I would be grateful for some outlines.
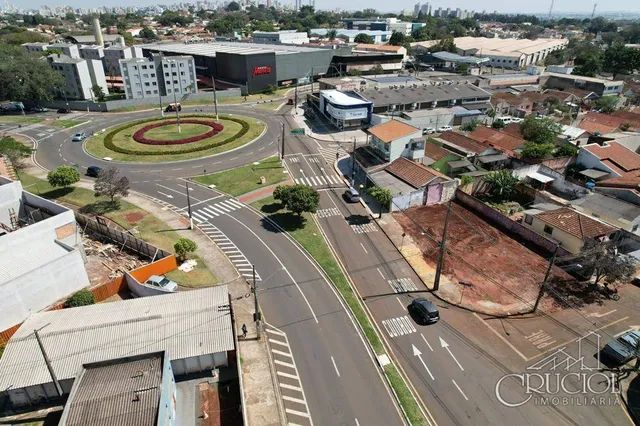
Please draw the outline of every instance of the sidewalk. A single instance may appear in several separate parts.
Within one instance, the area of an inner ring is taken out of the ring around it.
[[[290,178],[278,183],[257,189],[241,195],[237,197],[239,201],[246,204],[250,204],[254,202],[265,198],[270,196],[278,185],[287,185],[294,184]]]
[[[297,114],[293,114],[293,109],[291,116],[298,126],[305,129],[305,134],[310,137],[319,141],[344,143],[348,142],[353,144],[354,137],[357,142],[366,142],[367,137],[363,130],[354,130],[340,131],[334,127],[331,126],[320,118],[315,118],[313,121],[314,128],[310,127],[309,122],[310,120],[304,116],[304,112],[301,108],[297,108]]]

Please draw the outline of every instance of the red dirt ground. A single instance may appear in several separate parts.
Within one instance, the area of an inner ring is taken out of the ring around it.
[[[547,260],[485,221],[463,206],[453,203],[448,229],[447,252],[444,263],[444,275],[465,288],[463,294],[465,305],[481,304],[522,305],[535,300],[548,265]],[[433,206],[412,208],[402,213],[394,213],[394,217],[419,246],[427,263],[435,267],[440,239],[442,235],[447,206],[442,204]],[[570,281],[571,277],[559,268],[554,267],[551,278]]]
[[[125,215],[125,219],[131,224],[136,224],[146,216],[146,214],[142,212],[130,212],[132,213],[128,213]]]

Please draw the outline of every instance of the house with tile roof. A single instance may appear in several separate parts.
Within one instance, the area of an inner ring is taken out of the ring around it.
[[[621,111],[622,115],[615,115],[592,112],[588,112],[582,119],[577,126],[593,134],[604,134],[611,133],[622,127],[628,127],[627,130],[636,131],[640,131],[640,117],[635,117],[639,114],[626,115]]]
[[[609,173],[608,178],[615,178],[630,177],[640,175],[640,156],[616,141],[607,142],[602,145],[596,144],[588,144],[581,147],[576,161],[579,166],[585,169],[593,169],[604,172]]]
[[[485,169],[494,169],[502,167],[509,161],[508,156],[500,149],[480,143],[466,135],[452,131],[448,131],[441,134],[435,140],[442,144],[442,146],[448,150],[466,158],[449,162],[446,173],[450,176],[456,176],[463,173],[476,171],[478,166]]]
[[[383,159],[387,162],[392,162],[400,157],[404,157],[414,160],[420,160],[424,155],[424,142],[421,129],[412,126],[401,121],[393,119],[371,127],[364,131],[368,134],[368,146]]]
[[[524,226],[528,227],[541,235],[553,239],[563,248],[573,254],[578,254],[588,241],[606,241],[617,229],[607,224],[589,216],[582,214],[575,210],[568,207],[564,207],[554,210],[542,211],[528,210],[525,214],[523,221]]]
[[[479,126],[467,136],[472,139],[481,144],[488,147],[494,148],[502,152],[511,157],[519,157],[517,150],[524,146],[525,140],[520,137],[488,127],[483,126]]]

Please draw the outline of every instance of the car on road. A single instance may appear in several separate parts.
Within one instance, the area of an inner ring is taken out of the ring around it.
[[[512,117],[510,122],[513,123],[520,123],[524,121],[524,119],[522,118],[516,117]]]
[[[422,130],[422,133],[423,135],[432,134],[436,132],[435,128],[431,127],[427,127]]]
[[[177,291],[178,286],[177,283],[165,277],[165,276],[152,275],[145,281],[144,285],[169,291],[173,292]]]
[[[360,195],[358,191],[354,188],[350,187],[344,192],[343,196],[345,200],[351,203],[356,203],[360,201]]]
[[[86,175],[90,177],[95,177],[97,178],[102,170],[100,167],[96,166],[89,166],[86,171]]]
[[[178,111],[179,113],[182,109],[182,107],[180,103],[170,103],[165,109],[164,111],[167,112],[173,112]]]
[[[71,113],[71,110],[68,108],[58,108],[57,111],[58,114],[67,114]]]
[[[500,122],[504,124],[505,125],[507,125],[513,122],[513,117],[509,116],[499,116],[494,119],[494,121]]]
[[[447,125],[443,126],[442,126],[438,128],[437,127],[437,132],[440,133],[453,130],[453,128],[451,126]]]
[[[608,342],[602,350],[601,355],[605,358],[607,358],[612,361],[617,365],[624,365],[632,359],[636,357],[640,351],[640,331],[636,330],[631,330]]]
[[[87,138],[87,134],[83,132],[80,132],[73,135],[72,140],[73,141],[75,142],[82,141]]]
[[[415,319],[418,324],[431,324],[436,323],[439,319],[439,312],[436,305],[427,299],[422,297],[413,299],[411,303],[408,307],[408,311],[411,316]]]

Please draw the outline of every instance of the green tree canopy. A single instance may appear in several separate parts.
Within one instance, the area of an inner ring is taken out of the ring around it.
[[[504,170],[495,171],[490,173],[484,177],[484,181],[489,185],[489,193],[497,202],[501,202],[509,200],[516,190],[516,186],[518,182],[518,178],[513,175],[511,171],[503,169]]]
[[[640,68],[640,50],[634,48],[628,47],[621,43],[618,43],[605,50],[603,62],[603,70],[616,74],[631,74],[636,69]]]
[[[78,171],[75,167],[65,165],[61,165],[47,174],[47,179],[50,185],[54,187],[66,187],[72,185],[80,180],[80,175]]]
[[[376,185],[368,189],[368,193],[378,204],[380,209],[379,210],[379,217],[381,217],[383,209],[388,209],[392,201],[393,196],[390,190]]]
[[[457,48],[455,44],[454,39],[453,37],[447,37],[442,39],[437,43],[430,48],[431,52],[445,51],[455,53],[457,52]]]
[[[374,42],[374,38],[369,35],[365,33],[360,33],[355,36],[354,41],[356,43],[369,44],[373,44]]]
[[[295,185],[280,185],[276,187],[273,194],[274,198],[280,201],[282,205],[299,216],[304,212],[316,213],[319,202],[319,193],[310,186],[297,184]]]
[[[147,40],[154,40],[158,38],[157,34],[150,28],[150,27],[146,26],[141,29],[139,36],[139,37]]]
[[[536,143],[527,141],[524,145],[522,151],[522,155],[524,158],[535,159],[542,159],[548,157],[554,152],[555,145],[548,143]]]
[[[226,10],[229,11],[238,11],[242,8],[241,7],[239,3],[235,1],[231,1],[226,7]]]
[[[75,293],[65,301],[64,305],[66,309],[67,308],[77,307],[90,305],[95,304],[95,298],[93,294],[90,290],[86,289],[82,289]]]
[[[51,100],[55,93],[56,87],[60,87],[63,83],[61,75],[52,69],[45,59],[28,52],[19,46],[0,45],[0,89],[0,99],[32,103]]]
[[[618,106],[619,98],[613,95],[609,95],[607,96],[603,96],[597,99],[595,103],[596,108],[605,113],[610,113],[616,110]]]
[[[540,144],[554,144],[556,140],[557,135],[561,133],[561,127],[553,121],[547,118],[536,118],[532,116],[528,116],[520,125],[520,131],[525,140]]]
[[[174,245],[174,250],[179,260],[185,260],[189,254],[195,252],[197,249],[197,244],[193,241],[187,238],[179,238]]]

